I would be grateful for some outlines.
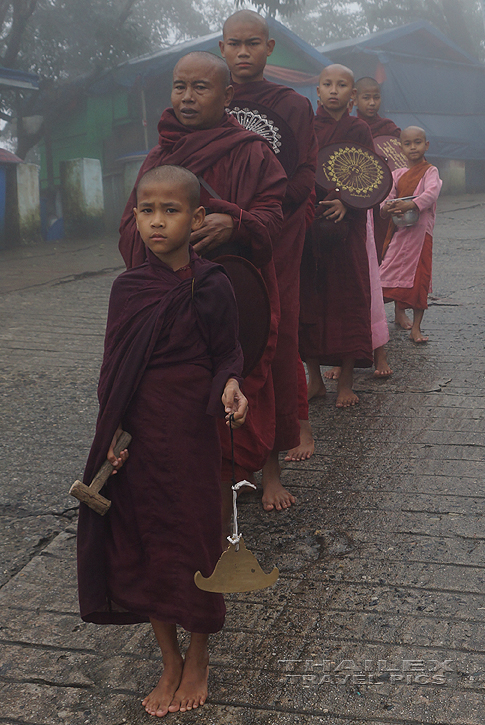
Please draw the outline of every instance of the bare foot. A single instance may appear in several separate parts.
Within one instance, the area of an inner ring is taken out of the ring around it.
[[[182,657],[180,657],[180,663],[169,666],[165,666],[163,673],[157,685],[148,696],[143,699],[142,704],[148,714],[159,717],[163,717],[168,713],[175,694],[181,682],[184,663]]]
[[[374,376],[380,378],[386,378],[392,375],[392,370],[389,365],[387,360],[387,356],[385,346],[382,346],[374,350],[374,363],[375,367]]]
[[[397,308],[395,310],[395,321],[394,319],[395,324],[399,325],[402,329],[409,330],[412,328],[412,323],[410,319],[406,315],[405,311]]]
[[[205,704],[208,694],[209,656],[207,650],[203,653],[199,652],[192,653],[190,646],[187,651],[183,668],[182,677],[179,685],[168,708],[168,712],[183,712],[194,709]]]
[[[340,376],[341,371],[341,367],[336,366],[331,369],[327,371],[324,372],[324,378],[330,380],[338,380]]]
[[[308,400],[317,397],[324,397],[327,393],[325,385],[322,380],[314,383],[308,383]]]
[[[309,459],[313,455],[315,448],[311,427],[309,420],[300,420],[300,445],[290,450],[289,450],[284,460],[287,461],[300,461]]]
[[[280,511],[289,508],[291,505],[296,503],[296,498],[284,488],[281,483],[281,469],[278,459],[278,452],[272,451],[269,458],[262,471],[262,481],[263,491],[262,502],[264,510],[268,512],[274,510]]]
[[[411,341],[417,344],[421,344],[426,343],[430,340],[428,336],[423,336],[421,332],[422,331],[416,331],[412,330],[409,337],[410,337]]]
[[[353,406],[359,403],[359,398],[353,391],[350,387],[342,386],[342,388],[338,390],[337,400],[336,403],[336,407],[340,408]]]

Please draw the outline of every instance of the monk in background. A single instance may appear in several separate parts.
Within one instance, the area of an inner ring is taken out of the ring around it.
[[[314,114],[310,101],[289,87],[266,81],[263,76],[267,60],[275,46],[275,41],[269,37],[268,24],[262,16],[250,10],[240,10],[225,21],[220,49],[231,73],[231,81],[234,87],[234,99],[242,107],[251,107],[251,102],[272,110],[285,121],[292,132],[292,138],[282,138],[282,143],[291,143],[297,160],[295,169],[289,178],[283,204],[284,221],[273,255],[280,297],[281,316],[276,351],[272,364],[276,412],[276,431],[274,447],[263,469],[263,505],[266,511],[285,509],[295,502],[295,498],[281,484],[278,454],[282,451],[288,451],[287,460],[302,460],[310,457],[314,450],[314,442],[308,418],[299,421],[298,398],[298,336],[300,265],[306,228],[305,215],[309,197],[313,190],[316,165],[317,145],[314,129]]]
[[[146,250],[135,224],[132,211],[136,201],[136,185],[143,174],[150,169],[163,164],[175,164],[191,170],[201,181],[201,203],[208,211],[203,224],[191,237],[192,248],[200,255],[213,258],[223,254],[234,254],[248,258],[259,270],[267,287],[271,306],[271,329],[267,347],[259,364],[244,381],[243,390],[250,404],[245,427],[235,434],[236,481],[251,479],[254,472],[262,469],[274,447],[275,431],[274,395],[271,371],[271,364],[275,352],[280,311],[278,290],[273,259],[273,248],[277,247],[283,216],[281,206],[286,187],[286,175],[267,144],[258,135],[246,130],[225,111],[232,98],[233,92],[227,67],[221,58],[207,52],[193,52],[180,59],[173,72],[172,107],[163,112],[158,126],[159,144],[150,151],[140,170],[139,176],[126,207],[120,227],[120,250],[128,268],[144,263]],[[232,509],[231,475],[232,477],[230,432],[223,422],[218,424],[222,450],[223,526],[228,528]]]
[[[323,216],[336,223],[346,219],[349,227],[345,242],[325,245],[324,239],[318,264],[312,247],[311,232],[307,237],[301,271],[300,354],[307,365],[309,374],[308,398],[325,395],[326,390],[319,365],[340,366],[341,371],[337,384],[337,408],[348,407],[358,403],[359,399],[352,389],[354,367],[371,367],[373,362],[370,310],[371,306],[369,268],[366,246],[366,210],[349,210],[334,193],[327,193],[317,185],[317,202],[326,209]],[[330,65],[321,72],[317,89],[320,103],[316,116],[315,127],[319,148],[337,142],[355,142],[373,149],[373,141],[368,125],[361,120],[349,115],[349,103],[354,96],[354,78],[351,70],[341,65]]]

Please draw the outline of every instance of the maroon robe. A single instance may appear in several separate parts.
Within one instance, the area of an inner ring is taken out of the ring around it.
[[[402,130],[390,119],[381,117],[377,114],[374,118],[370,119],[366,118],[357,108],[357,117],[365,122],[370,128],[372,135],[372,139],[381,136],[392,136],[399,138]]]
[[[191,278],[183,279],[150,252],[148,262],[119,276],[112,287],[105,342],[105,351],[98,390],[100,407],[96,431],[83,480],[89,483],[105,459],[113,435],[119,424],[132,435],[128,460],[118,473],[110,478],[103,492],[113,503],[104,518],[81,503],[78,532],[78,574],[81,615],[86,622],[123,624],[147,621],[149,617],[183,626],[187,631],[214,632],[222,628],[225,612],[223,597],[198,590],[192,578],[197,570],[210,576],[221,552],[220,450],[215,415],[225,416],[220,398],[228,378],[241,376],[243,359],[237,336],[237,309],[232,287],[222,268],[191,254]]]
[[[274,445],[275,426],[274,397],[270,366],[275,352],[279,319],[279,297],[272,254],[273,240],[277,245],[282,219],[281,203],[286,189],[286,175],[266,143],[259,136],[242,128],[234,118],[225,114],[220,124],[211,129],[197,130],[186,128],[177,120],[172,109],[166,109],[159,122],[159,145],[151,150],[141,168],[137,180],[148,170],[163,164],[173,164],[183,166],[204,179],[222,199],[214,199],[202,188],[202,203],[212,212],[228,214],[234,219],[234,232],[229,243],[217,249],[216,254],[231,253],[246,256],[260,271],[268,289],[272,313],[271,330],[267,348],[260,363],[244,382],[244,392],[249,402],[249,410],[245,425],[235,432],[235,458],[237,465],[248,471],[256,471],[261,469]],[[132,210],[136,202],[136,183],[123,214],[120,230],[120,250],[128,267],[141,263],[145,257],[145,248],[137,232]],[[219,425],[224,459],[230,459],[231,453],[229,432],[225,425]]]
[[[373,139],[382,136],[392,136],[399,138],[402,130],[390,119],[381,117],[377,114],[372,120],[366,119],[357,109],[357,116],[369,125]],[[379,264],[382,259],[382,251],[388,227],[388,220],[381,217],[380,212],[380,204],[373,209],[374,235]]]
[[[298,151],[298,162],[296,170],[288,181],[283,207],[284,221],[273,255],[280,297],[281,316],[276,351],[272,366],[276,411],[276,426],[275,449],[281,451],[297,446],[299,442],[298,379],[298,340],[300,265],[306,229],[306,215],[308,199],[313,190],[316,166],[317,145],[314,129],[314,114],[310,101],[289,87],[263,80],[258,82],[242,84],[233,83],[235,91],[234,101],[253,101],[275,111],[287,124],[293,132]]]
[[[312,249],[311,232],[307,237],[302,261],[301,278],[300,349],[302,359],[317,359],[324,365],[341,365],[344,357],[354,357],[356,367],[370,367],[373,363],[370,310],[370,287],[368,257],[366,249],[366,211],[348,209],[345,218],[349,225],[349,231],[345,242],[326,245],[318,264]],[[340,142],[355,142],[373,149],[373,143],[369,128],[364,122],[346,113],[338,122],[320,106],[317,111],[315,126],[319,147]],[[317,186],[317,202],[327,197],[326,193]]]

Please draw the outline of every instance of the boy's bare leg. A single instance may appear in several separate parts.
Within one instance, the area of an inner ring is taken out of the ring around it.
[[[264,510],[269,512],[275,509],[278,511],[285,509],[296,503],[296,498],[284,488],[281,483],[281,468],[279,464],[278,451],[273,450],[262,470],[262,479],[263,493],[262,502]]]
[[[330,380],[338,380],[340,376],[341,372],[341,368],[338,366],[334,366],[334,367],[324,373],[324,378]]]
[[[300,461],[309,459],[313,455],[315,448],[314,440],[311,427],[309,420],[299,420],[300,428],[300,444],[296,447],[288,451],[284,461]]]
[[[352,391],[353,379],[353,372],[355,361],[354,357],[344,357],[342,363],[341,374],[337,386],[337,397],[336,408],[349,407],[359,403],[359,397]]]
[[[399,325],[402,328],[409,331],[412,327],[412,323],[410,319],[406,316],[405,310],[399,308],[397,302],[395,302],[395,324]]]
[[[194,709],[205,704],[208,694],[209,655],[208,650],[208,634],[198,633],[191,633],[191,637],[190,644],[185,656],[181,681],[168,708],[169,712],[184,712],[188,710]]]
[[[319,361],[316,359],[307,359],[306,363],[309,376],[308,383],[308,401],[315,397],[322,397],[326,395],[326,388],[321,373]]]
[[[157,685],[149,695],[143,699],[142,704],[150,715],[161,717],[166,715],[181,681],[184,663],[179,649],[175,625],[153,619],[150,620],[162,653],[163,663],[163,673]]]
[[[392,371],[387,360],[387,355],[386,350],[384,345],[374,350],[374,364],[375,368],[374,375],[376,377],[382,378],[386,378],[392,375]]]
[[[420,327],[422,319],[424,314],[424,310],[417,309],[413,309],[413,324],[411,329],[410,338],[413,342],[418,343],[425,343],[429,341],[429,337],[423,335]]]

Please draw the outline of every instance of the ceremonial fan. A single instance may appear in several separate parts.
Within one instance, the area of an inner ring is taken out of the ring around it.
[[[399,168],[403,168],[407,167],[407,160],[402,150],[400,142],[398,138],[392,136],[382,135],[384,136],[379,136],[374,139],[374,144],[376,152],[385,160],[392,172],[393,171]]]
[[[272,109],[252,100],[247,99],[238,101],[233,99],[231,106],[226,111],[231,115],[245,128],[261,136],[268,142],[289,178],[294,174],[298,165],[298,145],[293,132],[285,120]]]
[[[274,584],[279,576],[279,571],[275,566],[270,574],[265,574],[254,555],[245,546],[242,535],[238,530],[237,507],[237,490],[243,486],[257,487],[247,481],[235,482],[233,430],[231,424],[231,437],[232,459],[233,522],[232,535],[228,538],[229,548],[223,552],[217,563],[213,572],[208,578],[203,577],[200,571],[195,572],[194,581],[198,588],[205,591],[221,593],[230,593],[254,591],[266,588]]]
[[[345,205],[355,209],[368,209],[378,204],[386,198],[392,186],[392,175],[388,165],[380,156],[369,149],[359,144],[343,142],[326,145],[319,151],[316,175],[316,183],[327,192],[334,191]]]

